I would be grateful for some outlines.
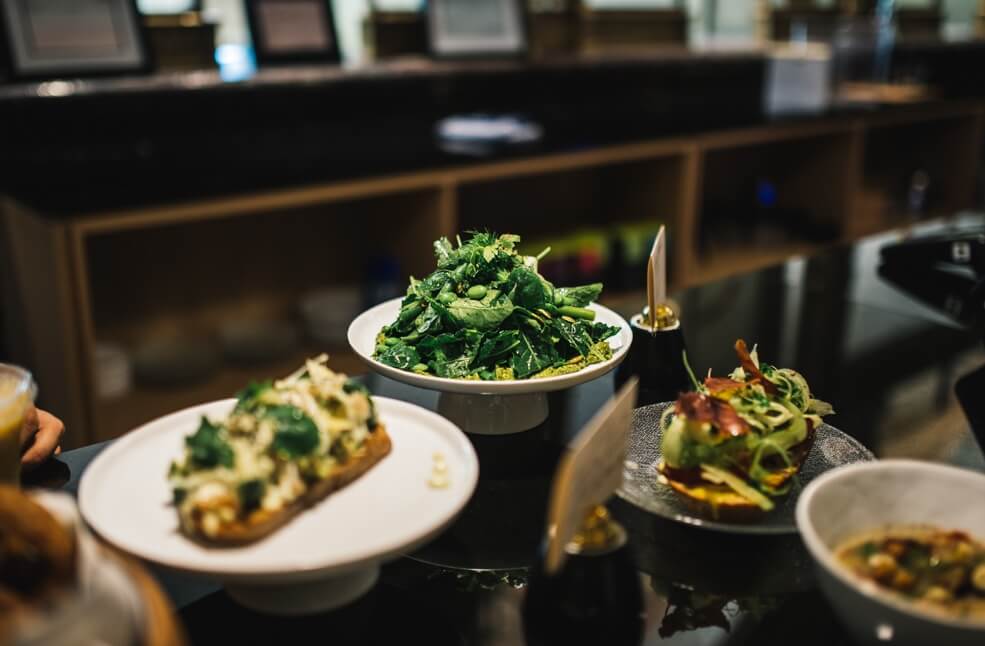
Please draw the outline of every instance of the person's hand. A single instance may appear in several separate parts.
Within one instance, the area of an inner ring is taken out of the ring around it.
[[[60,441],[65,429],[64,424],[61,420],[47,412],[32,406],[26,416],[26,420],[21,432],[21,464],[23,469],[30,470],[40,465],[53,455],[60,453]]]

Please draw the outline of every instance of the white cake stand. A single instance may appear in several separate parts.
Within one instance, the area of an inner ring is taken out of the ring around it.
[[[84,519],[100,536],[124,551],[169,569],[222,582],[233,599],[253,609],[274,614],[306,614],[324,611],[350,603],[371,589],[378,576],[380,565],[424,544],[448,526],[470,499],[478,480],[478,460],[469,440],[455,425],[440,416],[415,405],[374,396],[379,416],[392,440],[392,452],[359,479],[299,515],[267,537],[248,546],[210,547],[194,542],[179,532],[177,515],[166,478],[170,461],[181,454],[184,438],[195,431],[203,414],[217,420],[230,411],[236,400],[225,400],[193,407],[150,422],[113,443],[87,468],[79,487],[79,506]],[[444,489],[429,486],[435,453],[444,455],[450,484]]]
[[[609,360],[589,366],[575,373],[547,378],[505,381],[479,381],[444,378],[419,374],[395,368],[382,363],[372,357],[380,330],[394,321],[399,313],[401,299],[397,298],[378,305],[364,312],[351,323],[348,332],[349,345],[375,371],[388,377],[417,387],[439,391],[438,412],[455,423],[469,433],[495,435],[509,434],[529,430],[544,422],[548,414],[547,393],[573,387],[603,376],[618,366],[627,354],[633,338],[631,328],[623,318],[608,308],[594,303],[589,306],[596,314],[596,320],[620,328],[620,332],[608,340],[614,352]]]

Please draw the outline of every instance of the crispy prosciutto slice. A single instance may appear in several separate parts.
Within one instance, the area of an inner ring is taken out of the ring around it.
[[[713,377],[709,376],[704,381],[704,386],[708,393],[714,397],[727,400],[733,394],[745,386],[744,383],[725,377]]]
[[[750,427],[736,412],[728,403],[705,394],[691,392],[681,394],[675,405],[675,412],[693,421],[710,423],[724,435],[730,437],[740,437],[746,435],[750,432]]]

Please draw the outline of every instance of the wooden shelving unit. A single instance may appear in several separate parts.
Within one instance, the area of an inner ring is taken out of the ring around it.
[[[11,266],[8,311],[20,313],[10,346],[24,349],[19,360],[34,368],[47,404],[69,422],[68,447],[112,437],[160,415],[199,402],[230,395],[249,380],[289,373],[306,356],[329,351],[337,368],[355,374],[365,369],[346,348],[324,348],[309,342],[288,358],[250,367],[226,363],[209,379],[172,388],[138,386],[120,399],[99,400],[93,378],[95,343],[109,341],[131,350],[144,340],[170,333],[211,336],[224,322],[254,315],[297,321],[297,302],[304,292],[321,286],[365,284],[367,258],[382,253],[396,258],[403,274],[423,275],[432,267],[431,240],[471,228],[488,228],[535,237],[650,218],[668,224],[673,286],[679,288],[754,269],[897,224],[897,210],[879,207],[905,188],[906,175],[921,167],[931,176],[928,210],[952,211],[972,205],[981,145],[982,103],[961,103],[909,108],[900,113],[815,120],[627,144],[582,151],[147,208],[51,219],[6,199],[1,206]],[[764,180],[773,193],[769,208],[750,208],[748,198]],[[639,295],[630,290],[609,295],[609,300],[632,308]],[[755,229],[759,235],[725,235],[731,230]]]
[[[856,130],[850,122],[809,129],[771,132],[767,130],[707,139],[702,148],[702,181],[695,223],[696,246],[687,275],[689,285],[778,262],[792,255],[808,252],[841,238],[844,214],[850,211],[853,192]]]
[[[927,115],[912,115],[907,119],[895,119],[874,123],[864,132],[864,154],[858,202],[852,224],[853,235],[861,235],[900,225],[919,217],[954,212],[967,204],[969,195],[974,193],[981,145],[980,114],[974,111],[957,110],[939,113],[932,118]],[[927,180],[925,201],[922,207],[916,210],[908,204],[908,193],[912,183]]]

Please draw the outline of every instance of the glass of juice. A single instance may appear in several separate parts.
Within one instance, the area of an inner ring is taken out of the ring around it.
[[[26,416],[34,401],[36,389],[30,372],[19,367],[0,363],[0,484],[12,484],[16,486],[19,482],[20,466],[21,430],[26,420]]]

